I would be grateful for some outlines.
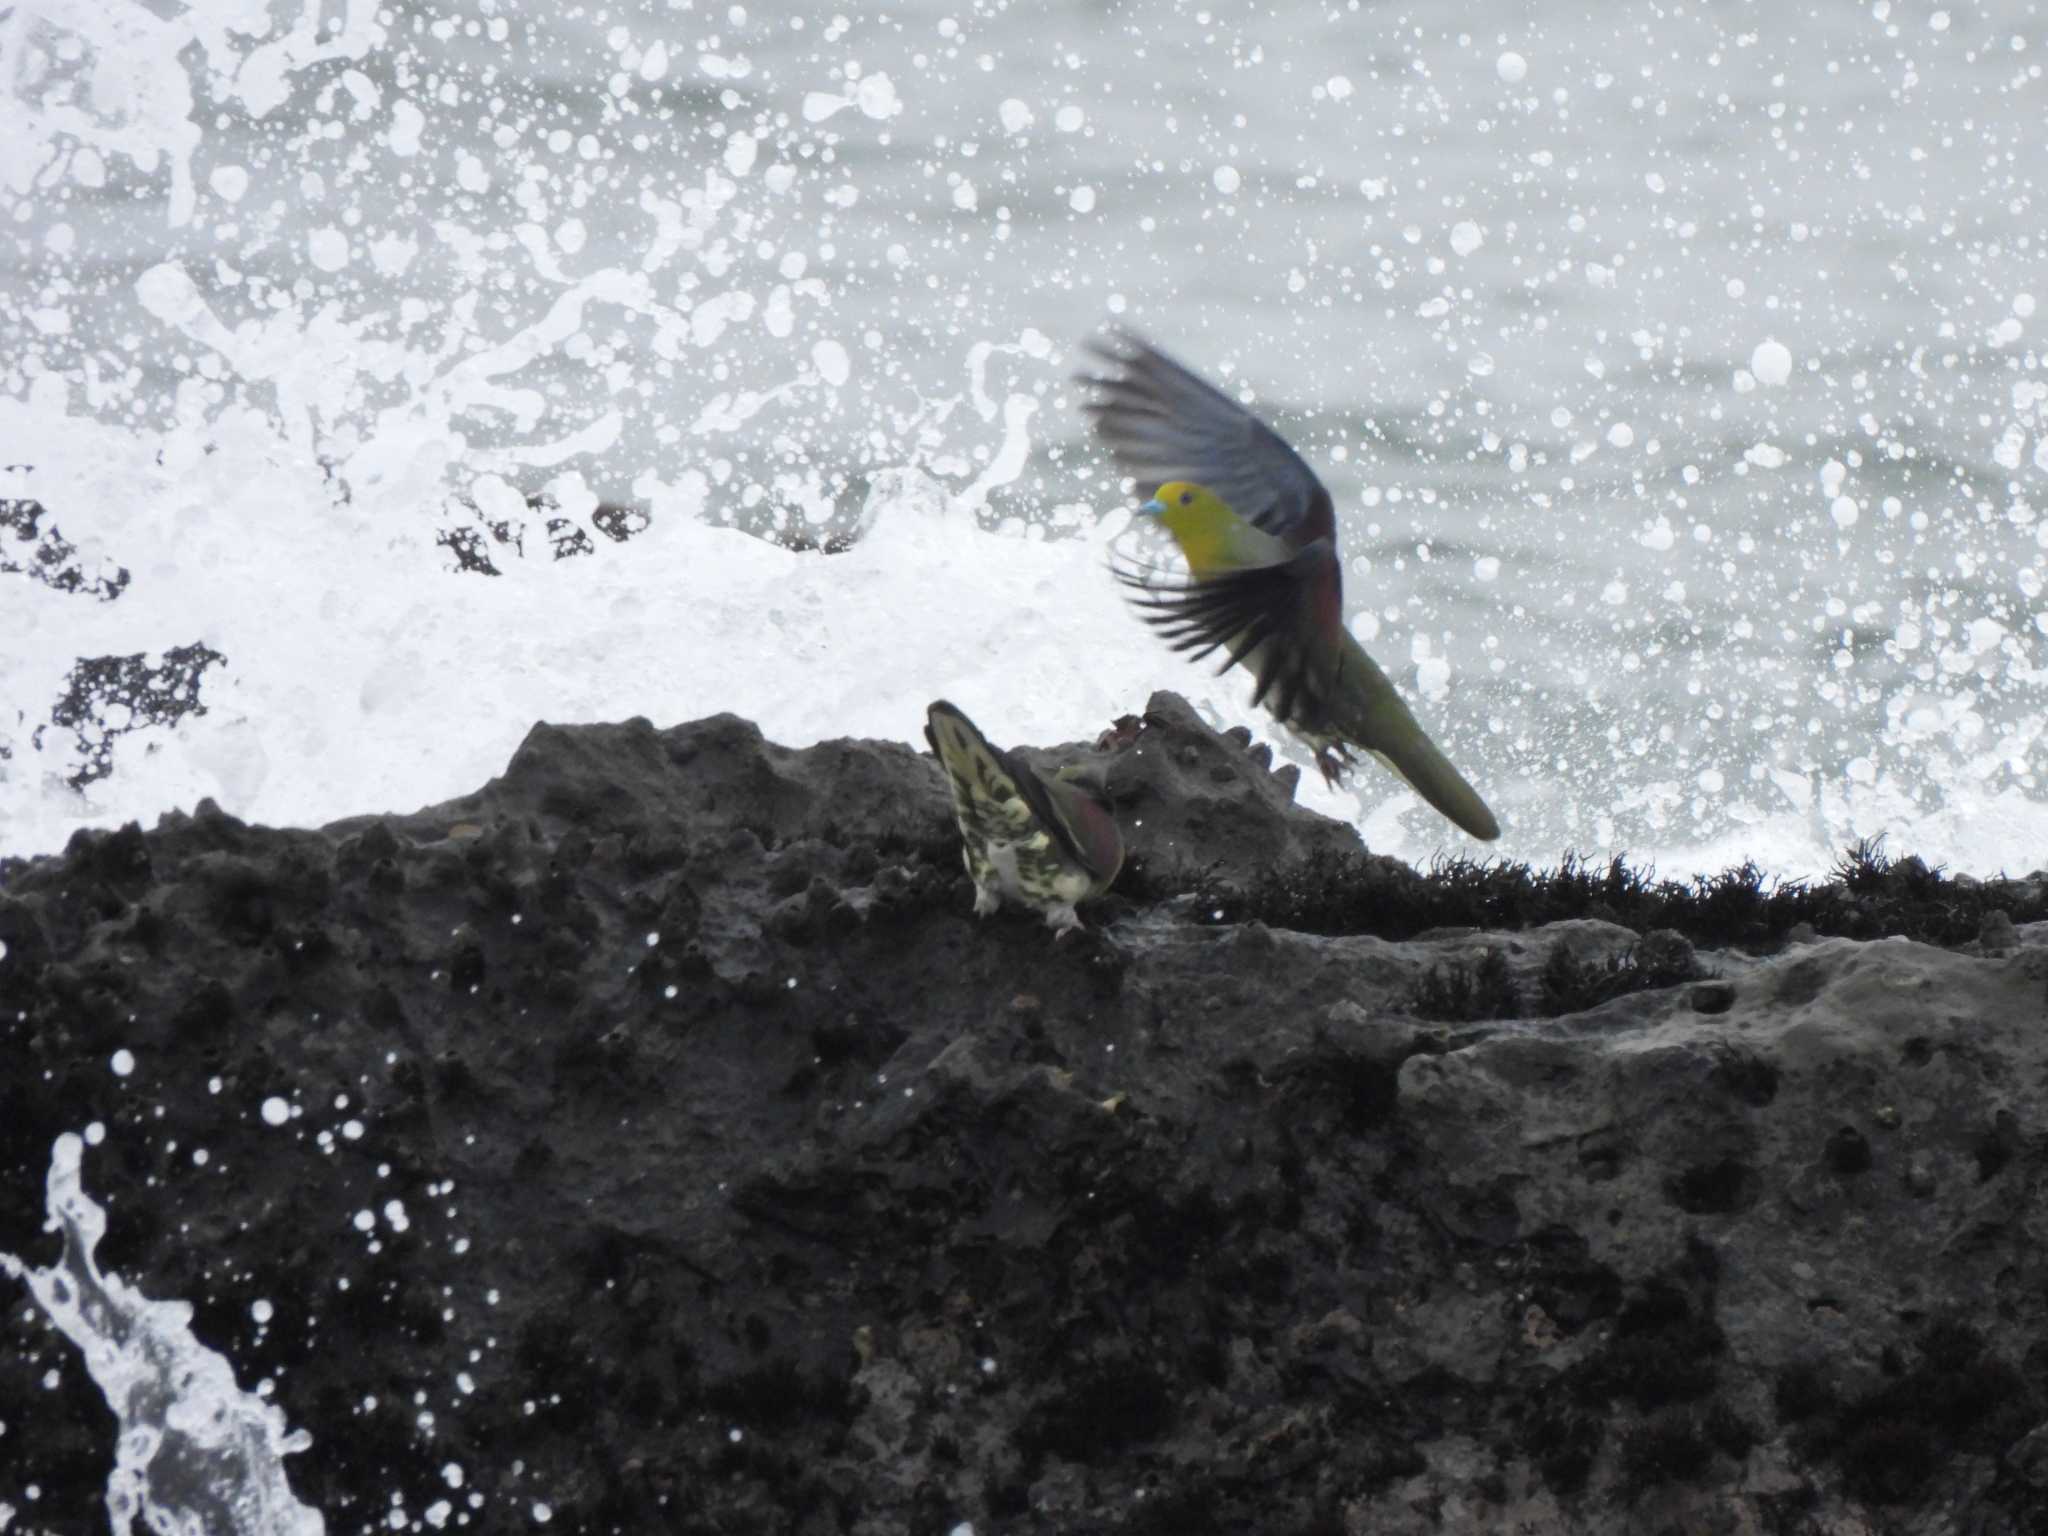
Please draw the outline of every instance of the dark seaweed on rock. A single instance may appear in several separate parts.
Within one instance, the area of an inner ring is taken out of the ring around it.
[[[1418,1017],[1447,1022],[1471,1022],[1529,1017],[1548,1018],[1583,1012],[1632,993],[1672,988],[1708,975],[1687,939],[1669,930],[1656,930],[1624,948],[1585,957],[1567,937],[1553,942],[1532,987],[1525,992],[1500,948],[1490,946],[1471,964],[1452,961],[1432,966],[1411,992],[1410,1005]]]
[[[1409,1005],[1418,1017],[1445,1022],[1468,1022],[1514,1018],[1523,1014],[1522,998],[1500,949],[1490,947],[1471,965],[1454,962],[1435,964],[1416,982],[1410,994]]]
[[[1262,869],[1248,882],[1233,886],[1206,869],[1186,872],[1180,884],[1221,922],[1258,921],[1303,932],[1407,938],[1441,927],[1528,928],[1570,919],[1595,918],[1647,933],[1668,929],[1696,943],[1765,953],[1782,946],[1803,925],[1815,935],[1866,938],[1901,936],[1950,947],[1979,940],[1986,921],[2002,913],[2012,924],[2048,920],[2048,874],[1984,881],[1946,876],[1914,856],[1892,860],[1875,841],[1849,848],[1826,883],[1772,879],[1752,863],[1685,881],[1662,880],[1618,856],[1601,866],[1571,856],[1551,871],[1507,861],[1447,859],[1424,871],[1361,851],[1316,849],[1297,862]]]
[[[1553,946],[1542,976],[1543,1015],[1550,1016],[1582,1012],[1631,993],[1675,987],[1707,975],[1686,938],[1668,929],[1659,929],[1620,952],[1592,960],[1583,959],[1564,941]]]

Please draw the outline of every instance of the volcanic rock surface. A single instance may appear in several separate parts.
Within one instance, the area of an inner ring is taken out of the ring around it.
[[[42,1186],[56,1136],[99,1122],[84,1181],[111,1214],[99,1262],[151,1295],[192,1301],[197,1333],[314,1438],[288,1471],[333,1531],[447,1528],[634,1532],[1403,1532],[2038,1531],[2048,1519],[2048,880],[1965,882],[1860,849],[1826,887],[1773,886],[1754,869],[1671,887],[1617,865],[1545,873],[1461,863],[1417,875],[1291,802],[1292,779],[1164,693],[1081,752],[1102,755],[1134,857],[1083,933],[1060,941],[1026,914],[975,920],[939,767],[904,745],[846,741],[787,751],[741,720],[534,729],[499,780],[446,806],[302,831],[245,826],[213,808],[75,840],[63,858],[0,863],[0,1249],[47,1263]],[[0,1497],[27,1531],[100,1529],[113,1421],[71,1346],[16,1294],[0,1327]]]

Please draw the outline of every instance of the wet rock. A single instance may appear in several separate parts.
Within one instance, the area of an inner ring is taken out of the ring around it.
[[[1997,908],[1986,913],[1980,924],[1978,940],[1986,953],[2000,953],[2015,948],[2020,941],[2016,927],[2009,913]]]
[[[1133,846],[1133,870],[1066,941],[1027,917],[974,918],[940,770],[906,745],[843,741],[792,752],[730,715],[681,726],[536,727],[498,780],[448,805],[309,831],[247,826],[209,807],[0,866],[0,1249],[46,1260],[41,1184],[56,1134],[101,1123],[84,1175],[112,1218],[101,1261],[154,1296],[192,1301],[197,1332],[314,1437],[289,1474],[337,1530],[444,1500],[454,1463],[476,1529],[528,1529],[538,1499],[561,1529],[1149,1531],[2037,1530],[2044,1513],[2048,1265],[2041,1256],[2048,882],[1962,882],[1866,851],[1825,886],[1775,887],[1754,869],[1675,888],[1614,867],[1405,869],[1293,803],[1290,775],[1164,693],[1098,739],[1033,755],[1099,758]],[[101,1521],[109,1421],[70,1346],[14,1305],[0,1319],[0,1500],[57,1529]]]

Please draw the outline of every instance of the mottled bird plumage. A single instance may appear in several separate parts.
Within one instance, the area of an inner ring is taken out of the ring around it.
[[[926,737],[948,776],[963,842],[963,862],[976,888],[975,913],[985,917],[1009,898],[1043,913],[1049,926],[1063,931],[1080,925],[1075,905],[1107,890],[1121,868],[1124,850],[1121,834],[1099,787],[1084,769],[1072,764],[1049,777],[1011,753],[995,747],[963,712],[943,700],[928,706]]]
[[[1483,800],[1428,737],[1386,674],[1358,644],[1344,622],[1333,503],[1311,469],[1275,432],[1234,401],[1138,337],[1117,332],[1090,345],[1107,370],[1083,376],[1094,426],[1182,550],[1193,579],[1178,585],[1151,571],[1117,570],[1140,614],[1176,648],[1202,658],[1218,651],[1254,676],[1254,699],[1313,748],[1319,768],[1334,783],[1359,748],[1378,757],[1462,830],[1483,841],[1498,837],[1499,825]]]

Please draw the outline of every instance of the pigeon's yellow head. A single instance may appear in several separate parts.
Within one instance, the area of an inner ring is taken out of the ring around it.
[[[1175,480],[1161,485],[1153,499],[1140,508],[1140,513],[1156,517],[1172,535],[1196,578],[1238,565],[1236,545],[1244,520],[1214,493],[1201,485]]]

